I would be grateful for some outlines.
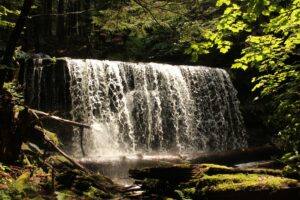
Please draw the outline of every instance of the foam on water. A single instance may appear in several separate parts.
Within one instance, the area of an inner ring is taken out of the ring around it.
[[[84,137],[84,148],[87,156],[95,157],[103,155],[116,155],[136,153],[151,153],[155,152],[174,153],[192,152],[203,150],[225,150],[246,147],[245,132],[241,115],[239,109],[239,104],[235,90],[226,71],[221,69],[198,66],[174,66],[165,64],[149,63],[131,63],[111,61],[67,59],[68,67],[71,79],[70,89],[72,102],[72,119],[92,125],[92,130],[85,130]],[[75,154],[80,154],[79,141],[79,134],[74,134],[73,141]]]

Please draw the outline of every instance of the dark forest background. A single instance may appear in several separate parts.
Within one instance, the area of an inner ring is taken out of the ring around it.
[[[91,0],[26,0],[22,1],[12,0],[1,0],[0,7],[0,55],[2,55],[1,73],[7,82],[4,86],[8,89],[18,67],[17,60],[34,56],[49,57],[54,60],[58,57],[105,59],[140,62],[161,62],[175,64],[201,65],[225,68],[230,72],[233,81],[238,91],[241,102],[241,108],[249,135],[249,145],[258,145],[266,143],[274,143],[283,150],[298,155],[300,143],[299,118],[300,114],[299,85],[300,1],[296,0],[253,0],[249,1],[237,0],[180,0],[164,1],[142,0],[111,0],[107,1]],[[19,30],[20,34],[13,37],[20,19],[26,19]],[[22,9],[26,3],[30,5],[27,13]],[[8,49],[15,54],[9,56]]]

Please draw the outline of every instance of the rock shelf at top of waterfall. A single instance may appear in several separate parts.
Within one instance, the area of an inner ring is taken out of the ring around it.
[[[154,63],[136,63],[109,61],[72,59],[66,58],[63,65],[54,64],[50,69],[39,62],[32,62],[33,67],[24,74],[31,73],[34,78],[26,79],[27,104],[43,109],[41,102],[48,100],[47,105],[56,109],[63,109],[69,112],[72,119],[76,121],[92,124],[92,130],[84,130],[82,143],[87,156],[117,155],[132,153],[186,153],[204,150],[225,150],[241,148],[246,146],[246,136],[236,91],[226,71],[222,69],[199,66],[178,66]],[[80,130],[74,129],[72,140],[74,153],[80,153],[79,142]]]

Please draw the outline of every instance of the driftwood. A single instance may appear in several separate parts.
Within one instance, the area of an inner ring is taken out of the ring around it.
[[[189,162],[194,164],[209,163],[231,165],[238,163],[250,162],[255,161],[264,160],[268,160],[273,156],[277,154],[280,154],[280,152],[276,147],[269,145],[265,145],[267,146],[255,147],[250,148],[221,152],[214,152],[202,153],[195,155],[191,158],[190,157]]]
[[[61,118],[57,116],[53,115],[49,113],[46,113],[42,111],[37,110],[30,108],[28,108],[28,111],[37,115],[40,116],[48,118],[62,123],[74,126],[77,126],[83,128],[91,128],[90,126],[85,124],[69,120]]]

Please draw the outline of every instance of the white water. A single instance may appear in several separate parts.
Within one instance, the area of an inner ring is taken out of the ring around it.
[[[70,75],[70,88],[72,103],[72,109],[71,113],[73,120],[91,124],[92,130],[84,130],[83,138],[84,150],[87,157],[97,157],[106,155],[120,155],[136,153],[185,153],[203,150],[225,150],[246,147],[245,133],[235,90],[225,70],[198,66],[174,66],[165,64],[149,63],[131,63],[110,61],[67,59],[67,64]],[[79,130],[76,130],[73,139],[73,151],[75,155],[81,155]]]
[[[25,70],[25,78],[26,82],[25,99],[28,105],[48,111],[56,111],[69,112],[73,120],[91,125],[92,129],[84,129],[83,136],[83,148],[87,158],[94,158],[125,155],[144,154],[160,155],[173,153],[180,154],[213,150],[228,150],[246,147],[245,131],[243,125],[243,121],[239,109],[239,102],[236,96],[237,94],[226,71],[221,69],[198,66],[180,66],[152,63],[133,63],[110,61],[71,59],[65,58],[66,65],[44,65],[41,59],[35,59],[31,67]],[[70,143],[72,144],[71,151],[75,156],[82,157],[82,150],[80,146],[80,130],[75,129]]]

